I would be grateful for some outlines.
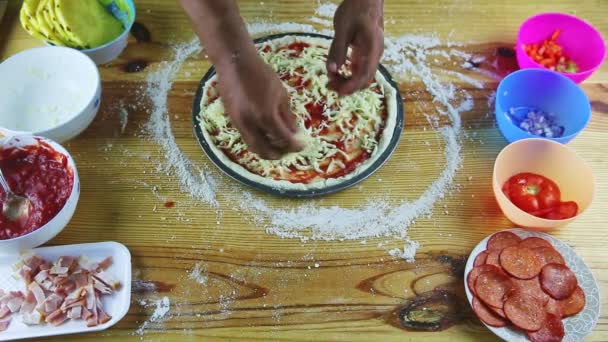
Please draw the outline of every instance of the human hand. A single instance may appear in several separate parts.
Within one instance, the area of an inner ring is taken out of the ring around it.
[[[384,47],[384,37],[383,0],[344,0],[337,10],[334,19],[335,36],[330,49],[327,61],[327,68],[329,79],[329,88],[335,90],[340,95],[349,95],[358,90],[365,88],[375,75]],[[338,73],[346,61],[349,46],[353,49],[350,57],[351,63],[352,77],[346,78]]]
[[[218,66],[219,90],[227,112],[236,128],[240,131],[241,135],[251,151],[256,153],[265,159],[279,159],[286,153],[299,151],[302,147],[295,137],[297,130],[295,116],[290,110],[289,97],[279,78],[268,65],[264,63],[254,50],[246,55],[232,56],[232,61]]]

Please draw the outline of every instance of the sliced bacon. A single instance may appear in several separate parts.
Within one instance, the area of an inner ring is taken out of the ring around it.
[[[77,261],[76,263],[77,258],[72,256],[63,256],[59,258],[58,263],[61,267],[66,267],[70,270],[74,270],[72,269],[77,266]]]
[[[45,262],[40,265],[39,267],[40,271],[46,270],[50,270],[52,266],[53,265],[49,263],[45,261]]]
[[[94,277],[101,281],[105,284],[111,287],[112,289],[117,290],[120,288],[120,282],[119,282],[111,277],[107,272],[103,271],[95,273],[94,272],[93,277]]]
[[[49,278],[49,270],[43,270],[39,272],[38,272],[34,278],[34,281],[38,283],[38,284],[42,284],[43,282]]]
[[[77,285],[75,281],[71,280],[69,280],[60,287],[65,290],[67,292],[71,292],[77,289]]]
[[[64,310],[70,309],[76,307],[83,307],[86,305],[86,301],[85,299],[81,299],[81,300],[73,302],[62,307],[62,310],[66,311]]]
[[[11,319],[6,319],[8,320],[0,320],[0,332],[7,330],[10,325]]]
[[[77,287],[84,287],[89,284],[89,276],[81,273],[82,274],[77,274],[73,276],[73,280],[74,280]]]
[[[47,323],[57,326],[70,319],[81,319],[86,321],[87,326],[96,326],[110,321],[112,317],[104,310],[100,296],[112,294],[121,284],[108,274],[105,270],[111,266],[113,261],[110,256],[99,263],[87,262],[85,257],[78,259],[71,256],[62,256],[55,263],[51,264],[36,256],[32,256],[26,260],[20,262],[14,266],[25,282],[27,289],[25,293],[0,291],[0,328],[8,327],[10,320],[2,321],[1,319],[9,317],[12,313],[19,312],[25,324],[32,325]]]
[[[28,266],[27,265],[23,265],[19,270],[18,272],[19,276],[23,279],[26,284],[30,284],[32,282],[33,278],[33,273],[32,269]]]
[[[56,289],[56,287],[51,279],[47,279],[38,285],[47,291],[52,292]]]
[[[96,308],[97,306],[98,320],[98,324],[103,324],[111,320],[112,317],[107,314],[103,309],[102,304],[98,297]]]
[[[63,267],[58,265],[54,265],[50,270],[51,275],[52,274],[59,275],[67,275],[69,268],[67,267]]]
[[[38,325],[42,323],[43,321],[41,313],[37,310],[34,310],[30,313],[23,313],[22,316],[22,322],[28,325]]]
[[[43,308],[44,310],[43,314],[49,314],[54,312],[58,309],[59,309],[61,305],[64,300],[64,297],[54,293],[53,293],[45,300]]]
[[[11,310],[6,305],[2,305],[4,306],[0,307],[0,319],[3,319],[7,317],[11,314]]]
[[[113,263],[113,258],[110,256],[103,260],[98,264],[97,271],[104,271],[108,269]]]
[[[24,265],[28,266],[31,270],[35,272],[38,270],[39,266],[43,264],[45,261],[37,256],[34,255],[29,258],[28,258],[23,261]]]
[[[98,278],[93,278],[93,282],[94,288],[103,294],[109,294],[113,293],[113,292],[112,288],[111,288],[102,282],[97,279]]]
[[[81,319],[85,320],[85,321],[87,320],[93,315],[92,312],[91,312],[83,306],[82,308],[82,312]]]
[[[54,285],[58,286],[63,285],[67,282],[71,280],[67,275],[58,275],[53,277],[52,282]]]
[[[67,315],[63,310],[59,309],[57,310],[46,317],[45,321],[55,326],[57,326],[61,324],[67,320],[68,319]]]
[[[67,314],[68,318],[73,319],[80,319],[82,315],[82,311],[83,307],[81,306],[75,306],[69,310]]]
[[[85,287],[86,295],[85,294],[86,302],[86,308],[92,311],[95,315],[95,309],[96,303],[95,292],[94,288],[92,284],[90,284]]]
[[[20,314],[24,314],[31,313],[35,308],[37,303],[34,294],[30,291],[28,290],[25,296],[25,299],[20,309]]]
[[[18,312],[20,309],[24,301],[24,298],[19,291],[20,296],[15,295],[7,302],[7,306],[11,312],[12,313]]]
[[[28,290],[30,290],[33,294],[35,298],[38,305],[42,304],[45,301],[46,297],[43,290],[38,283],[34,282],[33,282],[28,286]]]

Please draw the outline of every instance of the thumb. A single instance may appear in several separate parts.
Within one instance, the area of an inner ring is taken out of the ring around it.
[[[339,69],[346,61],[347,53],[350,42],[349,36],[345,30],[341,30],[337,28],[329,52],[327,60],[327,70],[329,75],[337,74]]]

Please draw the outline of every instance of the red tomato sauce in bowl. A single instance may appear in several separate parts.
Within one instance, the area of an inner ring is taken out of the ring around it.
[[[0,240],[6,240],[16,238],[32,232],[45,225],[59,213],[66,203],[71,194],[74,180],[74,172],[68,164],[68,157],[58,152],[42,140],[36,139],[39,144],[19,147],[10,147],[0,150],[0,166],[11,189],[16,194],[24,196],[32,202],[27,219],[12,222],[5,218],[0,211]],[[5,199],[5,192],[0,188],[0,207]]]

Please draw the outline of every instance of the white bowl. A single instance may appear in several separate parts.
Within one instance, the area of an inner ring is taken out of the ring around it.
[[[0,240],[0,253],[5,254],[13,254],[39,246],[49,241],[62,231],[67,225],[71,219],[76,209],[80,193],[80,184],[76,166],[72,157],[62,146],[55,142],[41,137],[37,137],[30,135],[14,135],[16,136],[7,137],[0,139],[0,149],[4,149],[12,147],[29,146],[38,144],[36,138],[40,139],[49,145],[58,152],[68,157],[68,165],[73,172],[73,184],[71,192],[64,206],[55,217],[51,219],[48,223],[37,229],[25,235],[16,238],[5,240]]]
[[[0,122],[1,132],[5,135],[12,135],[20,133],[29,133],[45,137],[60,142],[64,142],[75,137],[88,127],[98,113],[101,96],[101,86],[99,72],[94,62],[84,54],[74,49],[62,47],[41,47],[20,52],[0,64]]]

